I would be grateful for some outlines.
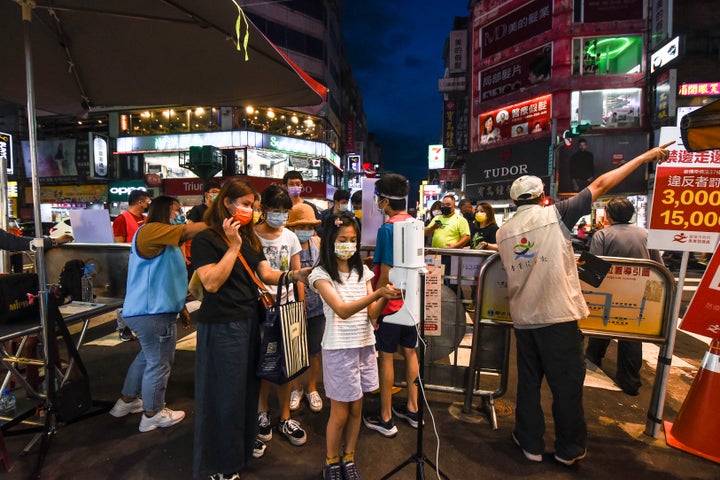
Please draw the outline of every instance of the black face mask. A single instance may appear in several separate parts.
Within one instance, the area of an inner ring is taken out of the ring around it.
[[[448,206],[441,206],[441,211],[442,215],[448,215],[452,213],[453,209],[452,207]]]

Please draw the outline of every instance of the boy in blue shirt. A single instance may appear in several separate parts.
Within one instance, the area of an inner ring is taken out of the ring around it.
[[[365,426],[378,432],[387,437],[394,437],[397,433],[397,428],[394,423],[393,414],[405,420],[415,429],[418,425],[418,393],[415,381],[418,376],[417,339],[417,329],[413,326],[407,326],[383,322],[384,317],[399,311],[403,304],[403,300],[389,300],[378,320],[376,330],[376,348],[380,353],[380,389],[381,409],[378,415],[363,417]],[[378,230],[374,255],[376,285],[385,285],[389,283],[389,272],[393,265],[393,223],[413,218],[406,211],[406,199],[409,188],[407,178],[398,174],[388,174],[381,177],[375,184],[375,202],[377,207],[390,218]],[[399,346],[405,361],[405,373],[408,393],[406,404],[392,406],[392,389],[394,381],[394,355]]]

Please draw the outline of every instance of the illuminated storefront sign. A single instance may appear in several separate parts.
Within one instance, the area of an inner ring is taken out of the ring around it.
[[[41,203],[70,203],[81,204],[92,203],[105,200],[108,195],[108,186],[103,184],[96,185],[70,185],[40,186],[40,199]],[[25,192],[25,199],[32,199],[32,187],[26,187]]]
[[[479,87],[481,100],[487,100],[549,80],[551,76],[552,54],[552,43],[548,44],[519,56],[511,60],[484,70],[479,75]]]
[[[4,160],[6,162],[7,174],[12,176],[14,171],[13,168],[12,141],[12,135],[6,133],[0,132],[0,161]]]
[[[8,198],[17,198],[18,196],[18,182],[14,181],[9,181],[7,185],[7,192]]]
[[[720,82],[706,82],[702,83],[685,83],[681,84],[678,90],[678,95],[683,96],[720,96]]]
[[[130,193],[135,190],[142,190],[147,191],[147,190],[144,180],[128,180],[130,181],[113,182],[108,185],[109,199],[110,202],[127,202]]]
[[[457,107],[457,103],[451,100],[444,101],[444,111],[443,115],[444,119],[443,126],[443,144],[444,148],[456,148],[456,139]]]
[[[679,57],[680,41],[679,37],[676,37],[662,47],[657,51],[651,55],[651,72],[654,72],[659,69],[668,65],[672,61]]]
[[[531,2],[507,15],[483,27],[479,32],[480,38],[479,43],[481,50],[481,58],[485,58],[540,34],[552,28],[552,0],[540,0]]]
[[[108,166],[108,154],[109,150],[108,145],[108,137],[106,136],[95,133],[89,133],[90,161],[90,177],[95,178],[108,178],[109,171]]]
[[[669,117],[675,112],[676,98],[675,94],[677,81],[677,69],[671,69],[658,75],[656,90],[656,99],[655,112],[656,120],[661,121]]]
[[[147,153],[163,151],[180,151],[187,150],[192,146],[212,145],[218,148],[234,148],[251,147],[261,149],[276,150],[291,154],[297,153],[326,158],[337,168],[342,170],[340,157],[326,143],[249,131],[227,131],[225,132],[213,132],[154,136],[122,137],[117,139],[117,154],[140,153]]]
[[[442,145],[428,145],[428,169],[439,169],[444,168],[445,164],[445,151]]]
[[[551,102],[551,95],[545,95],[523,102],[480,114],[478,124],[479,129],[480,145],[488,145],[507,139],[547,132],[550,126]]]

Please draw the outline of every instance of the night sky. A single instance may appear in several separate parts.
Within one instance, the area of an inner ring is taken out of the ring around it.
[[[443,48],[456,16],[468,16],[468,0],[451,0],[443,2],[421,2],[406,0],[348,0],[343,3],[343,33],[348,59],[361,91],[369,128],[383,148],[385,167],[411,178],[411,207],[416,199],[419,181],[427,176],[427,144],[441,143],[442,96],[438,91],[438,80],[444,73]]]

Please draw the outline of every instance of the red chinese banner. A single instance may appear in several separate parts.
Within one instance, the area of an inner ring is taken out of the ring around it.
[[[686,331],[697,333],[701,335],[716,339],[720,339],[720,256],[717,255],[717,249],[711,260],[702,278],[699,286],[694,296],[689,305],[680,328]]]
[[[460,181],[460,169],[440,169],[440,182],[456,182]]]
[[[512,138],[541,133],[549,131],[551,110],[551,95],[544,95],[530,100],[480,114],[479,119],[479,136],[481,145],[488,145]]]
[[[648,247],[656,249],[681,251],[712,252],[720,238],[720,158],[718,151],[698,152],[687,152],[683,150],[671,150],[670,159],[656,167],[651,216],[649,228]]]
[[[552,52],[552,43],[548,44],[521,55],[503,63],[484,70],[480,74],[480,97],[482,101],[492,99],[551,79]]]
[[[552,29],[552,8],[553,2],[549,0],[538,0],[529,3],[519,8],[497,20],[482,27],[479,32],[482,58],[486,58],[491,55]]]

